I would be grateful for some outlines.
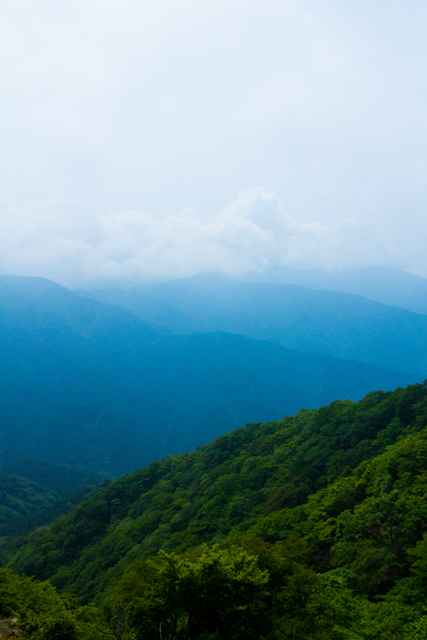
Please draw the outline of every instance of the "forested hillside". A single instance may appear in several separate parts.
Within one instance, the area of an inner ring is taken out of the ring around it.
[[[76,504],[95,491],[104,479],[97,477],[91,477],[65,465],[53,465],[43,460],[31,459],[20,459],[0,466],[0,536],[15,536],[27,532],[36,526],[50,523],[59,516],[67,512]]]
[[[2,462],[23,457],[43,458],[54,463],[65,463],[95,473],[101,471],[108,477],[132,471],[166,455],[189,450],[246,423],[276,419],[304,408],[315,408],[337,399],[358,400],[373,388],[392,389],[425,379],[415,374],[407,374],[370,365],[313,354],[295,352],[276,344],[224,333],[198,334],[179,336],[148,323],[126,309],[86,299],[52,282],[38,278],[1,277],[0,282],[0,453]]]
[[[426,578],[427,493],[427,384],[418,384],[391,392],[372,392],[360,402],[340,401],[314,411],[304,411],[278,422],[248,425],[188,454],[174,455],[111,484],[55,522],[14,541],[3,540],[3,561],[15,571],[49,580],[60,589],[100,608],[94,616],[106,616],[104,623],[123,628],[125,615],[128,631],[142,638],[157,638],[160,623],[176,638],[412,638],[427,637]],[[194,617],[197,606],[201,608],[197,624]],[[83,616],[80,609],[69,616]]]

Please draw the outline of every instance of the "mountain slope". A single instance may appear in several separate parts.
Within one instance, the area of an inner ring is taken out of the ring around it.
[[[177,336],[154,327],[126,309],[86,299],[43,279],[4,278],[0,283],[0,392],[2,461],[31,456],[115,475],[128,472],[167,454],[191,449],[247,422],[277,418],[305,407],[310,409],[339,398],[359,399],[372,388],[392,389],[415,381],[418,376],[313,354],[300,354],[273,343],[220,333]]]
[[[42,578],[51,578],[54,583],[84,598],[99,596],[120,578],[127,564],[140,557],[153,555],[159,548],[177,550],[193,549],[203,542],[224,544],[234,541],[263,550],[259,542],[284,545],[286,555],[298,554],[312,567],[321,572],[337,568],[344,569],[355,590],[373,597],[401,587],[410,574],[412,548],[417,547],[420,558],[424,548],[423,534],[427,532],[425,476],[427,472],[427,387],[419,384],[390,393],[371,393],[358,403],[337,402],[318,410],[287,417],[283,421],[239,429],[190,454],[173,456],[114,482],[47,529],[34,532],[30,538],[16,541],[5,550],[15,570]]]
[[[427,376],[427,316],[381,304],[360,296],[331,291],[324,291],[283,284],[235,282],[224,276],[201,276],[159,284],[139,285],[126,291],[110,290],[84,293],[91,298],[120,305],[134,311],[147,321],[177,332],[190,332],[223,331],[241,334],[255,339],[270,340],[291,349],[357,361],[415,373],[423,379]]]

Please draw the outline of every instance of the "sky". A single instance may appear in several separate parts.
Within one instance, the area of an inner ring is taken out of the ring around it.
[[[0,11],[0,273],[44,276],[71,287],[130,283],[187,276],[203,271],[221,271],[244,277],[249,270],[264,272],[276,267],[337,269],[379,265],[393,266],[427,277],[427,79],[427,4],[421,0],[143,0],[1,0]]]

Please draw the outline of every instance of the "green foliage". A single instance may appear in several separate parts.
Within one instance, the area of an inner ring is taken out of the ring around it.
[[[266,585],[269,573],[258,568],[256,557],[248,555],[244,550],[234,547],[224,550],[217,547],[211,548],[203,547],[199,553],[181,556],[160,552],[154,560],[137,561],[130,566],[110,598],[113,603],[117,600],[127,608],[129,621],[141,640],[158,638],[160,627],[165,638],[197,638],[202,634],[216,634],[220,637],[251,638],[260,636],[266,620]]]
[[[81,607],[73,605],[72,601],[63,596],[58,595],[53,586],[47,582],[39,582],[24,576],[16,576],[6,569],[0,569],[0,619],[7,619],[9,624],[27,637],[39,640],[73,640],[89,638],[98,640],[99,634],[96,630],[95,624],[102,620],[101,612],[91,607]]]
[[[353,596],[340,576],[330,575],[320,576],[283,555],[284,549],[265,547],[257,557],[238,546],[232,545],[225,549],[215,546],[210,549],[204,546],[198,551],[182,555],[159,553],[154,559],[140,560],[131,564],[107,601],[110,611],[125,611],[130,627],[137,638],[149,640],[158,638],[160,629],[164,638],[184,639],[189,638],[229,638],[235,640],[258,638],[273,639],[305,638],[315,640],[325,638],[340,640],[355,638],[354,629],[363,609],[363,602]]]
[[[268,640],[416,640],[426,637],[427,558],[427,386],[419,384],[387,393],[373,392],[357,404],[346,400],[314,411],[304,411],[276,423],[247,425],[192,453],[164,459],[106,486],[64,516],[23,538],[4,542],[3,558],[13,570],[49,580],[51,585],[29,581],[35,590],[45,589],[46,599],[57,603],[55,613],[43,610],[45,637],[71,639],[84,614],[87,628],[112,633],[118,640],[158,638],[161,624],[164,638],[203,640],[258,638]],[[81,603],[72,607],[53,590],[52,584]],[[99,612],[80,607],[86,602],[102,607],[110,623],[103,622]]]

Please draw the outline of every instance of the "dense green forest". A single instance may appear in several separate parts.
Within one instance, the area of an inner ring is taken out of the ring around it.
[[[24,536],[2,538],[2,572],[0,576],[0,617],[12,620],[31,637],[52,638],[102,637],[105,631],[119,638],[280,639],[417,639],[427,638],[427,383],[387,392],[372,392],[359,402],[338,401],[314,411],[305,410],[278,422],[247,425],[187,454],[175,455],[110,483],[49,525],[37,527]]]

